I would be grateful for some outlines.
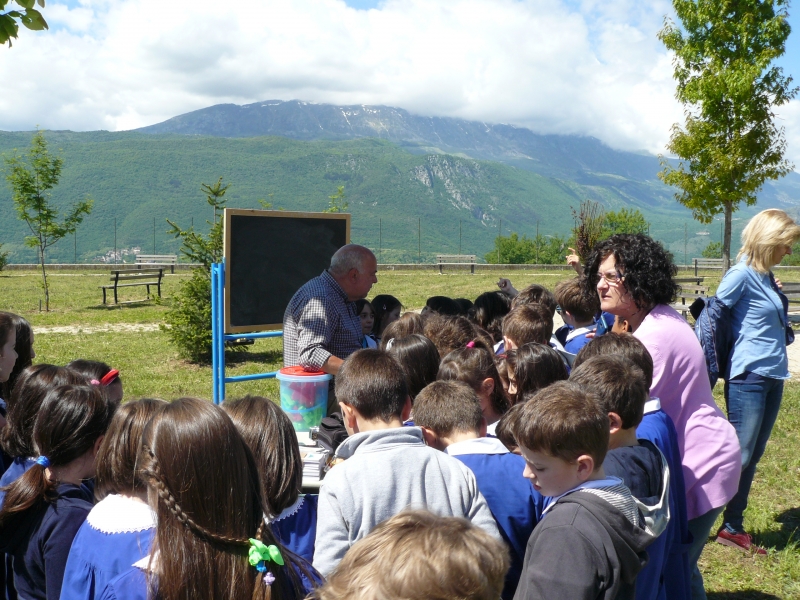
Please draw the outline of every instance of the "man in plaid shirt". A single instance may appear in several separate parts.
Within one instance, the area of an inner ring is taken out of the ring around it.
[[[365,247],[352,244],[342,247],[333,255],[329,269],[305,284],[297,291],[287,306],[283,321],[283,344],[284,366],[300,365],[335,375],[343,362],[349,355],[361,348],[362,333],[360,320],[355,307],[355,301],[366,297],[373,284],[377,282],[377,261],[373,253]],[[332,384],[329,396],[329,412],[336,407]]]

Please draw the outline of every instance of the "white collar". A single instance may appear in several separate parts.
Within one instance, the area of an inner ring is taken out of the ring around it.
[[[147,530],[155,527],[155,515],[151,508],[145,503],[132,498],[115,494],[106,497],[93,507],[87,517],[87,523],[94,529],[107,534],[129,533]]]
[[[661,406],[660,399],[656,397],[651,397],[645,404],[644,410],[644,414],[648,414],[660,410]]]
[[[597,325],[596,323],[591,325],[573,329],[569,332],[566,338],[566,341],[569,341],[580,335],[588,333],[596,330]]]
[[[278,516],[273,519],[273,522],[276,522],[286,518],[292,516],[298,512],[302,506],[304,502],[304,495],[300,494],[295,502],[290,506],[284,509]]]
[[[133,563],[132,566],[138,568],[143,571],[148,572],[156,572],[158,568],[159,564],[159,558],[160,554],[157,550],[156,552],[152,557],[152,562],[151,559],[151,553],[145,556],[141,559]]]
[[[499,439],[495,438],[486,437],[461,441],[449,445],[444,451],[451,456],[457,456],[467,454],[480,454],[487,455],[506,454],[509,452]]]

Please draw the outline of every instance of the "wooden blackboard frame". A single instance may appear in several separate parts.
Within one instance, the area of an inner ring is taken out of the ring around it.
[[[242,326],[236,326],[231,324],[231,300],[232,296],[231,275],[233,265],[231,263],[232,235],[231,218],[235,216],[244,216],[275,219],[336,219],[345,221],[346,233],[346,244],[350,244],[351,226],[351,215],[347,213],[296,212],[249,209],[237,209],[225,208],[223,217],[224,221],[224,244],[223,253],[226,262],[224,291],[225,319],[224,325],[225,333],[231,334],[238,333],[247,333],[278,329],[282,328],[283,322],[257,324]]]

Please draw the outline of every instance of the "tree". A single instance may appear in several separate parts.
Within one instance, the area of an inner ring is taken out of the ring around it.
[[[604,217],[602,237],[604,239],[612,235],[621,233],[632,234],[649,234],[650,224],[645,218],[639,209],[629,209],[623,208],[618,211],[612,211],[606,212]]]
[[[38,3],[40,7],[45,7],[45,0],[14,0],[20,9],[3,12],[10,0],[0,0],[0,46],[8,42],[9,47],[12,47],[11,38],[17,39],[19,27],[17,21],[21,23],[27,28],[31,30],[41,30],[48,29],[48,25],[40,12],[33,7]]]
[[[337,192],[329,197],[329,206],[321,212],[328,213],[336,213],[345,212],[349,206],[345,199],[345,186],[338,186]]]
[[[716,259],[722,258],[722,242],[715,242],[711,241],[706,247],[701,254],[703,258]]]
[[[703,223],[710,223],[716,214],[724,213],[725,220],[722,249],[725,269],[729,268],[732,212],[743,202],[748,206],[756,203],[756,194],[766,180],[780,178],[794,168],[784,157],[786,146],[783,128],[775,125],[774,107],[783,105],[796,95],[798,89],[791,87],[792,78],[784,76],[781,68],[773,65],[773,60],[785,53],[785,43],[790,31],[787,15],[788,0],[673,0],[673,6],[681,23],[680,27],[667,18],[658,38],[674,53],[674,77],[677,82],[676,98],[684,105],[685,126],[673,125],[668,150],[681,160],[676,167],[661,157],[663,170],[658,175],[666,184],[677,187],[676,200],[692,210],[694,218]]]
[[[485,260],[492,265],[498,262],[498,254],[504,264],[560,264],[564,258],[564,251],[566,247],[566,241],[562,236],[539,235],[532,239],[525,237],[520,238],[517,233],[511,233],[509,237],[499,236],[495,239],[495,249],[485,255]]]
[[[38,250],[38,255],[41,267],[46,310],[49,311],[49,291],[46,268],[46,250],[65,236],[74,233],[77,227],[91,211],[93,200],[87,199],[74,205],[61,221],[59,218],[59,211],[51,202],[51,190],[58,184],[63,164],[63,159],[50,155],[43,132],[37,130],[27,155],[27,161],[15,153],[14,157],[4,159],[8,170],[7,179],[12,189],[12,197],[18,217],[28,225],[32,235],[25,237],[25,244]]]
[[[8,252],[3,252],[2,249],[3,244],[0,244],[0,271],[2,271],[8,263]]]
[[[217,219],[218,211],[222,210],[226,203],[224,196],[231,184],[223,185],[221,176],[215,185],[201,184],[201,189],[206,195],[207,203],[214,209],[214,222],[206,221],[209,226],[209,233],[205,235],[196,232],[193,227],[184,231],[174,221],[166,220],[171,228],[169,232],[182,241],[181,253],[191,262],[199,265],[192,269],[192,276],[182,284],[179,291],[173,300],[172,306],[165,316],[165,321],[170,327],[164,329],[183,357],[196,362],[206,362],[210,359],[212,344],[211,317],[211,286],[210,271],[212,263],[221,261],[223,252],[223,219]]]

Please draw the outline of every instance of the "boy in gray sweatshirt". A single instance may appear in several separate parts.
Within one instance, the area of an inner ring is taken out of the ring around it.
[[[330,573],[354,543],[365,536],[379,523],[407,508],[426,509],[439,515],[466,518],[499,540],[500,536],[493,517],[471,471],[461,461],[426,446],[420,428],[401,426],[412,410],[402,368],[394,357],[383,351],[364,348],[351,355],[343,364],[336,376],[336,393],[350,437],[339,446],[335,456],[346,460],[332,468],[323,481],[319,499],[316,544],[313,565],[323,575]]]

